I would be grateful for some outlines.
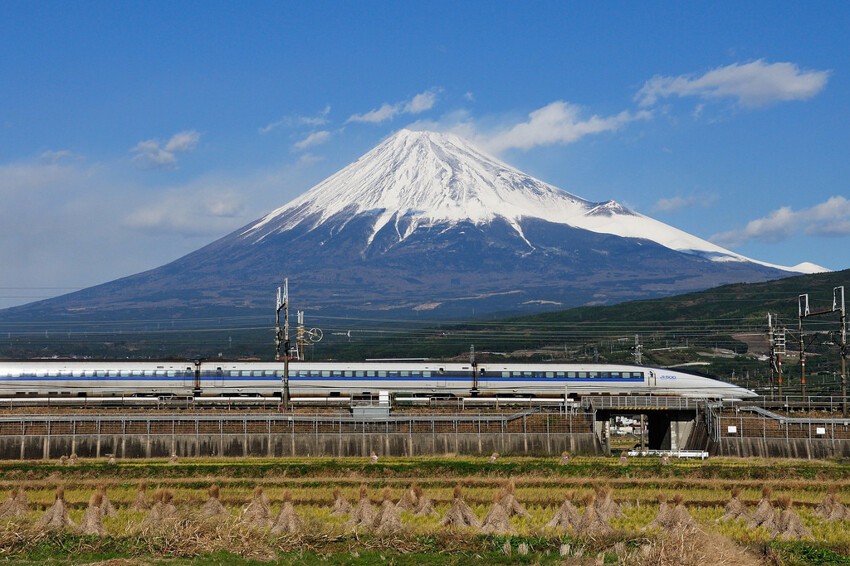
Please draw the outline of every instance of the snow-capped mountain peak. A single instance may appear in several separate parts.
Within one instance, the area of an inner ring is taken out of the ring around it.
[[[522,220],[536,219],[599,233],[650,240],[674,250],[702,256],[717,261],[755,261],[631,210],[614,201],[591,202],[527,175],[478,149],[456,135],[403,129],[388,138],[356,161],[320,183],[299,197],[265,216],[242,232],[244,238],[258,242],[272,234],[284,232],[302,224],[311,231],[332,218],[343,225],[352,219],[368,215],[372,222],[371,234],[364,243],[367,248],[379,232],[390,224],[401,242],[420,228],[467,222],[477,225],[488,224],[498,219],[506,221],[530,247],[535,247],[523,234]]]
[[[584,214],[593,204],[529,176],[482,152],[455,135],[423,131],[401,130],[353,163],[314,187],[300,197],[272,212],[246,231],[246,235],[256,231],[265,234],[269,224],[275,225],[275,230],[286,230],[306,221],[317,225],[342,212],[352,215],[367,213],[375,215],[372,237],[389,222],[405,220],[404,238],[421,226],[467,221],[477,224],[488,223],[501,216],[519,231],[517,221],[524,217],[535,217],[555,221]]]

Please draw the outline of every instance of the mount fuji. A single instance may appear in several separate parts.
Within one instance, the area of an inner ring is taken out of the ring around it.
[[[401,130],[355,161],[294,200],[250,224],[166,266],[63,296],[3,311],[4,319],[80,318],[109,319],[185,318],[229,314],[272,314],[275,290],[285,276],[289,278],[294,307],[333,316],[456,319],[495,313],[514,314],[589,304],[602,304],[688,292],[734,282],[758,282],[813,270],[808,264],[789,268],[757,262],[626,208],[614,201],[590,202],[527,175],[486,154],[457,136],[432,132]]]

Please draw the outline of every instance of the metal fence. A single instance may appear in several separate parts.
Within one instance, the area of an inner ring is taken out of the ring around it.
[[[713,440],[718,441],[722,439],[750,439],[754,438],[773,439],[850,440],[850,419],[812,418],[796,418],[777,414],[761,407],[744,406],[732,411],[723,411],[719,406],[708,406],[705,411],[706,425],[709,433]]]
[[[597,396],[583,398],[580,405],[586,410],[698,410],[706,401],[702,399],[670,396]]]
[[[117,435],[143,435],[147,436],[219,434],[272,434],[333,433],[339,434],[371,432],[380,433],[535,433],[566,434],[592,431],[593,414],[535,410],[504,414],[482,413],[442,414],[422,414],[376,418],[360,418],[345,414],[306,414],[290,415],[276,413],[241,415],[160,415],[138,414],[131,415],[97,414],[52,416],[48,415],[0,415],[0,436]]]

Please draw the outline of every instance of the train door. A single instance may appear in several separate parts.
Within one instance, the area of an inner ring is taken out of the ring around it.
[[[657,385],[657,376],[654,370],[649,370],[647,378],[647,385],[650,392],[654,391]]]
[[[194,396],[198,396],[202,394],[201,377],[201,360],[193,360],[194,367],[187,367],[185,374],[187,380],[191,379],[191,383],[187,383],[184,385],[191,386]]]
[[[195,368],[189,366],[185,366],[185,371],[182,372],[182,385],[184,390],[192,390],[195,386],[195,379],[196,375]]]

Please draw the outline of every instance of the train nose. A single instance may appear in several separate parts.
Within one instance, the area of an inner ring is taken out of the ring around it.
[[[728,395],[728,397],[738,399],[751,399],[759,396],[754,391],[738,386],[734,386],[731,391],[732,395]]]

